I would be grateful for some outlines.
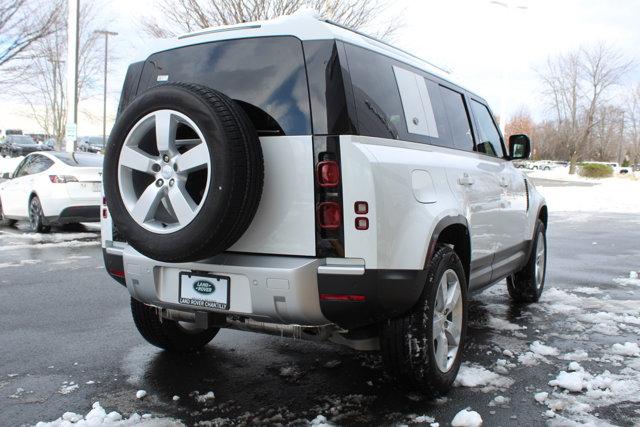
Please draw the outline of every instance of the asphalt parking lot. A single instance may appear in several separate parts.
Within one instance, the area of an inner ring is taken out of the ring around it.
[[[459,410],[469,407],[480,413],[486,425],[541,425],[572,420],[599,424],[632,425],[640,423],[639,377],[640,358],[609,351],[616,343],[639,342],[640,307],[637,283],[628,279],[631,270],[640,270],[639,220],[636,214],[551,214],[548,236],[549,258],[545,296],[539,304],[526,307],[511,305],[503,283],[475,296],[471,302],[469,340],[458,386],[447,397],[434,400],[398,388],[381,370],[379,357],[337,347],[241,332],[223,330],[202,353],[185,356],[170,355],[153,348],[139,336],[130,317],[128,292],[104,273],[96,229],[54,230],[52,235],[37,236],[20,229],[0,227],[0,425],[9,426],[55,420],[66,411],[86,414],[96,400],[108,411],[116,410],[126,416],[134,412],[182,420],[186,425],[265,424],[306,424],[321,414],[335,424],[368,425],[432,422],[448,425]],[[606,371],[632,389],[628,394],[589,396],[549,385],[573,360],[594,378]],[[135,399],[138,389],[147,391],[145,399]],[[211,390],[216,398],[201,398]]]

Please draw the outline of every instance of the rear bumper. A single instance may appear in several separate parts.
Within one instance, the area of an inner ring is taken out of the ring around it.
[[[163,308],[191,312],[211,312],[242,316],[264,322],[313,326],[335,324],[345,329],[356,329],[406,312],[417,302],[422,292],[426,277],[423,271],[412,271],[366,270],[361,260],[353,260],[354,264],[327,265],[328,260],[316,258],[225,253],[201,262],[173,264],[153,260],[139,253],[126,244],[123,248],[109,247],[103,250],[106,269],[113,278],[125,284],[132,297],[147,304]],[[184,271],[194,271],[230,277],[230,296],[229,311],[179,304],[179,274]],[[354,294],[357,298],[347,298]]]
[[[99,222],[100,218],[100,205],[94,205],[90,206],[71,206],[63,208],[57,216],[46,216],[46,222],[50,224],[64,224],[84,222]]]

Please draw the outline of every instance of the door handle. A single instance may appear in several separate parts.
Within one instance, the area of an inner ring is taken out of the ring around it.
[[[465,186],[469,186],[473,185],[475,181],[469,174],[465,173],[463,175],[458,178],[458,183],[461,185]]]

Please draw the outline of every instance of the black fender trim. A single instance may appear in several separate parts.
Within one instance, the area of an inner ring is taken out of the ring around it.
[[[363,275],[348,275],[318,274],[318,286],[320,297],[320,307],[323,314],[328,320],[345,329],[353,329],[369,325],[404,314],[418,302],[426,282],[426,270],[381,270],[367,269]],[[323,299],[322,295],[357,295],[365,299],[358,301],[340,301]]]
[[[432,257],[435,252],[436,244],[440,235],[444,229],[452,225],[463,225],[466,229],[468,234],[469,226],[466,217],[460,215],[455,216],[447,216],[441,219],[435,227],[430,239],[427,255],[425,261],[424,266],[425,270],[427,266]]]
[[[126,287],[126,284],[124,274],[123,257],[121,256],[107,253],[106,249],[102,248],[103,257],[105,268],[108,274],[115,280],[122,285]]]

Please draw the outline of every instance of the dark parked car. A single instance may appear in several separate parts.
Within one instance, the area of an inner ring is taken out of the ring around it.
[[[81,138],[78,144],[78,150],[81,151],[93,153],[100,153],[104,148],[104,141],[102,137],[85,137]]]
[[[25,135],[7,135],[1,149],[1,155],[4,157],[14,157],[23,156],[36,151],[51,151],[50,147],[38,144],[31,136]]]

